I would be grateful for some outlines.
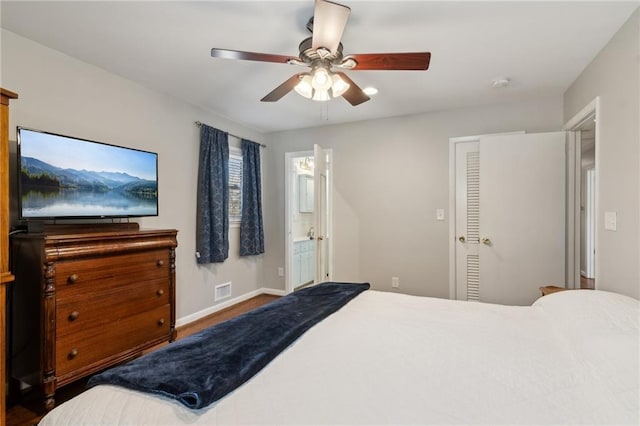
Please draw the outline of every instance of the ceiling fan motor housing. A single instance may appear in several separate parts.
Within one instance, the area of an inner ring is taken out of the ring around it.
[[[328,62],[332,65],[337,65],[342,61],[343,57],[342,51],[344,50],[341,42],[334,53],[327,49],[312,49],[312,38],[310,37],[303,40],[299,45],[299,57],[303,62],[311,65],[318,61]]]

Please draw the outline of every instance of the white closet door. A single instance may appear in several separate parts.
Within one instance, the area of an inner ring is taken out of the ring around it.
[[[489,136],[480,138],[480,241],[479,249],[480,267],[480,301],[514,305],[529,305],[540,296],[538,287],[548,285],[565,285],[565,187],[565,138],[562,132],[553,133]]]

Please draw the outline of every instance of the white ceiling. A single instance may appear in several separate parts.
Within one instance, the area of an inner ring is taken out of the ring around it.
[[[313,12],[313,1],[105,1],[42,1],[0,2],[3,28],[129,79],[207,109],[259,131],[265,132],[521,100],[541,96],[560,96],[611,38],[638,6],[638,1],[614,2],[523,2],[341,1],[352,9],[342,41],[345,54],[358,53],[429,51],[433,54],[429,71],[349,71],[349,75],[360,87],[375,86],[381,91],[370,101],[354,108],[341,98],[326,103],[307,100],[292,92],[276,103],[261,103],[261,98],[292,75],[304,69],[297,66],[210,58],[211,47],[297,56],[299,43],[310,34],[304,26]],[[503,90],[491,88],[492,79],[509,76],[513,83]]]

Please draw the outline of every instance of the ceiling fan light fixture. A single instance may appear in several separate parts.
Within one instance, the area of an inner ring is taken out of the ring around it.
[[[351,86],[343,80],[339,75],[333,73],[332,78],[332,94],[334,98],[342,96],[349,88]]]
[[[317,101],[328,101],[331,99],[329,94],[327,90],[315,90],[313,95],[312,100]]]
[[[300,80],[300,81],[294,88],[297,93],[306,98],[311,99],[313,95],[312,79],[310,75],[306,73]]]
[[[311,84],[313,88],[317,91],[326,91],[330,88],[332,84],[332,80],[328,70],[323,67],[317,67],[312,73],[312,80]]]

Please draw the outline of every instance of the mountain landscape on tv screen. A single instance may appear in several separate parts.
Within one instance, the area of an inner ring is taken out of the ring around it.
[[[118,215],[157,215],[157,197],[158,191],[157,182],[144,179],[121,172],[91,171],[57,167],[32,157],[22,157],[20,174],[23,212],[23,216],[95,216]]]
[[[25,187],[73,188],[79,190],[88,190],[102,192],[117,190],[143,196],[147,195],[151,196],[157,194],[157,182],[146,180],[123,173],[115,172],[100,172],[71,169],[64,169],[50,165],[34,158],[22,157],[21,184]]]

